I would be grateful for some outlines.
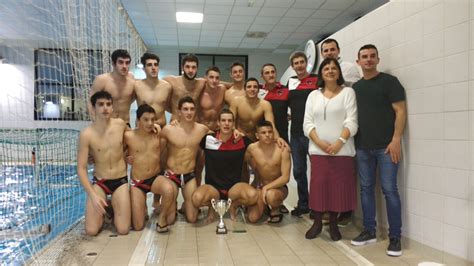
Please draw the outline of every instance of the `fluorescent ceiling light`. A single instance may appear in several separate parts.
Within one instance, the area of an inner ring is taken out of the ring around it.
[[[186,23],[202,23],[203,19],[203,13],[189,12],[176,12],[176,16],[177,22]]]

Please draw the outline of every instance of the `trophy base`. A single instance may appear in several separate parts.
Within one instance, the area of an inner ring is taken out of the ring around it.
[[[227,234],[227,229],[226,227],[220,228],[221,227],[216,227],[216,234]]]

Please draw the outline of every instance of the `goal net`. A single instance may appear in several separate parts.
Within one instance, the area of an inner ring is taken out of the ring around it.
[[[0,262],[7,264],[21,264],[35,260],[40,252],[77,223],[84,214],[85,194],[79,183],[76,173],[76,144],[79,130],[89,124],[87,105],[90,87],[95,76],[111,70],[110,54],[116,49],[126,49],[131,53],[133,67],[147,48],[118,0],[0,0],[0,229]]]

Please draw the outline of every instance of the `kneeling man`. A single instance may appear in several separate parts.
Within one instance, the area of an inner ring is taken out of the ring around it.
[[[170,211],[176,209],[175,199],[176,197],[173,185],[170,180],[164,177],[160,167],[160,138],[154,131],[154,122],[157,116],[153,107],[147,104],[141,104],[137,110],[137,128],[133,130],[125,132],[124,137],[124,141],[128,151],[128,155],[133,157],[131,172],[132,182],[131,193],[132,222],[134,230],[142,230],[145,224],[145,218],[147,213],[146,198],[146,194],[151,191],[156,195],[161,195],[161,210],[156,228],[159,233],[168,232],[168,224],[174,223],[175,217],[175,213]]]
[[[281,205],[288,194],[288,189],[286,185],[289,180],[291,164],[289,151],[285,148],[281,148],[274,140],[274,129],[272,123],[265,121],[258,121],[256,135],[258,142],[251,144],[246,151],[245,160],[251,165],[255,172],[256,177],[258,177],[258,183],[255,184],[260,193],[257,205],[250,207],[248,212],[250,222],[256,222],[262,215],[267,205],[270,209],[268,223],[279,223],[282,218],[282,214],[278,210]]]
[[[86,204],[85,225],[85,230],[87,235],[95,236],[99,233],[102,227],[104,220],[105,209],[108,205],[106,201],[107,195],[112,195],[112,199],[111,203],[114,211],[114,224],[118,234],[124,235],[129,233],[131,216],[130,201],[127,172],[127,166],[124,159],[123,140],[124,133],[127,129],[126,123],[121,118],[112,118],[113,110],[112,105],[113,103],[111,94],[103,90],[94,93],[91,97],[92,111],[95,118],[90,126],[82,130],[79,136],[77,159],[77,171],[81,183],[88,195]],[[92,155],[94,163],[94,172],[93,183],[91,184],[88,178],[87,168],[88,160],[88,154]]]
[[[217,200],[231,198],[233,202],[232,206],[230,210],[231,218],[235,218],[235,207],[237,204],[242,205],[252,205],[256,204],[258,198],[258,194],[257,190],[248,184],[249,180],[242,180],[242,172],[244,165],[244,159],[245,151],[252,141],[246,137],[236,140],[233,135],[234,119],[233,113],[227,109],[223,109],[218,116],[217,124],[220,129],[216,132],[205,136],[201,141],[201,147],[204,151],[205,155],[205,185],[200,186],[194,193],[192,197],[192,201],[195,208],[205,206],[209,206],[207,222],[211,222],[214,218],[214,212],[210,204],[212,198]]]

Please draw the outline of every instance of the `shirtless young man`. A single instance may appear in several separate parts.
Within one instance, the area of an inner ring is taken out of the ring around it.
[[[112,118],[120,118],[128,124],[129,122],[129,118],[130,106],[135,99],[134,88],[134,78],[132,74],[128,72],[131,60],[130,54],[126,50],[118,49],[113,52],[111,56],[113,69],[112,73],[105,73],[98,76],[94,79],[91,89],[90,95],[102,90],[104,90],[111,94],[113,99],[113,111]],[[93,105],[88,108],[92,109]],[[92,110],[89,111],[92,115]]]
[[[168,224],[174,223],[175,217],[174,212],[171,216],[171,211],[176,209],[175,199],[176,197],[173,185],[170,180],[164,177],[160,165],[160,138],[154,131],[154,122],[156,118],[155,110],[148,103],[138,106],[137,113],[138,128],[125,132],[124,137],[124,141],[128,151],[128,155],[133,156],[133,161],[131,171],[132,185],[130,190],[132,215],[132,222],[134,230],[142,230],[145,225],[145,218],[147,213],[146,198],[146,194],[151,191],[152,193],[161,195],[161,211],[159,215],[156,230],[160,233],[168,232]]]
[[[238,62],[234,62],[231,66],[231,76],[233,83],[226,83],[227,87],[228,86],[230,85],[229,89],[226,91],[225,96],[225,102],[230,106],[232,101],[237,97],[241,96],[245,96],[244,86],[245,78],[244,66],[242,63]]]
[[[159,65],[160,59],[156,54],[146,53],[141,58],[141,63],[143,64],[146,75],[146,79],[135,81],[134,88],[138,105],[149,104],[156,112],[157,123],[163,128],[166,124],[165,111],[168,107],[171,96],[172,88],[170,84],[167,81],[158,79]]]
[[[182,188],[184,200],[184,209],[186,220],[192,223],[196,222],[198,211],[194,206],[192,202],[192,195],[197,186],[194,171],[196,163],[196,158],[201,140],[209,130],[206,126],[195,122],[195,115],[196,113],[194,100],[189,96],[185,96],[179,100],[177,108],[178,110],[177,115],[179,123],[176,125],[169,125],[165,126],[161,133],[161,143],[163,152],[165,152],[166,164],[165,176],[173,182],[176,195],[179,188]]]
[[[206,163],[206,184],[200,186],[192,195],[192,201],[195,208],[205,206],[209,206],[207,222],[211,222],[214,218],[214,211],[210,205],[211,199],[224,199],[231,198],[233,202],[230,213],[231,217],[235,217],[235,210],[234,206],[241,205],[251,206],[256,204],[258,197],[257,190],[248,184],[249,180],[244,180],[242,174],[245,151],[252,141],[246,137],[236,140],[233,135],[234,117],[233,113],[229,109],[224,109],[219,113],[217,122],[219,130],[212,134],[209,134],[203,137],[200,144],[205,153]]]
[[[256,222],[262,215],[267,205],[271,209],[268,223],[279,223],[283,215],[279,212],[279,208],[288,194],[288,189],[286,185],[289,182],[291,163],[289,150],[285,148],[281,148],[274,142],[273,138],[274,131],[272,123],[265,121],[259,121],[257,125],[257,134],[258,142],[251,144],[248,148],[245,155],[245,159],[252,167],[259,178],[259,182],[256,186],[260,193],[257,205],[249,207],[248,213],[250,222]]]
[[[81,183],[88,195],[86,204],[85,225],[86,234],[93,236],[97,235],[101,229],[104,221],[105,207],[108,206],[106,199],[106,195],[112,195],[112,204],[114,212],[114,223],[118,234],[124,235],[129,233],[131,216],[130,205],[130,198],[127,174],[127,167],[124,159],[123,142],[123,136],[128,127],[123,120],[112,118],[113,108],[112,95],[105,91],[100,91],[93,94],[91,98],[92,112],[95,118],[91,125],[81,131],[78,144],[77,161],[77,171]],[[89,152],[94,160],[94,182],[91,184],[88,178],[87,168]]]
[[[190,96],[197,103],[205,84],[205,80],[201,78],[196,78],[198,68],[199,60],[195,55],[189,54],[182,58],[182,70],[183,74],[180,76],[168,76],[163,79],[172,85],[172,93],[169,112],[170,111],[172,115],[171,120],[177,119],[177,114],[179,110],[178,105],[178,101],[185,96]]]
[[[202,94],[199,101],[200,105],[200,109],[198,113],[198,122],[206,125],[210,129],[216,131],[218,126],[217,124],[219,112],[220,112],[224,104],[224,97],[226,90],[225,86],[220,83],[220,71],[218,67],[214,66],[206,70],[206,84]]]

